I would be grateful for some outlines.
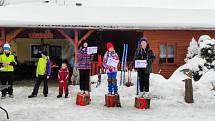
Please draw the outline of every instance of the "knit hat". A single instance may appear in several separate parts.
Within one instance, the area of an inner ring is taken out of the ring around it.
[[[143,37],[139,40],[142,41],[146,41],[144,42],[148,43],[148,38],[144,37]]]
[[[4,44],[3,48],[4,50],[8,50],[8,52],[11,48],[9,44],[7,43],[5,44]]]
[[[108,42],[107,45],[107,50],[108,50],[113,47],[114,48],[113,44],[110,42]]]

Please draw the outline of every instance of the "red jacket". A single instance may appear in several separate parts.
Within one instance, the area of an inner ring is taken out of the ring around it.
[[[59,82],[63,82],[68,81],[69,77],[69,72],[68,68],[64,69],[61,68],[58,72],[58,78]]]

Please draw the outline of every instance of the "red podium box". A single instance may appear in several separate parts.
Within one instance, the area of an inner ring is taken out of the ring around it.
[[[149,109],[150,107],[150,99],[148,99],[136,97],[135,100],[135,107],[139,109]]]
[[[81,106],[85,106],[90,104],[90,95],[85,94],[81,94],[80,91],[77,95],[76,102],[77,105]]]
[[[106,94],[105,97],[105,106],[110,107],[121,107],[120,98],[120,96],[118,95],[112,95]]]

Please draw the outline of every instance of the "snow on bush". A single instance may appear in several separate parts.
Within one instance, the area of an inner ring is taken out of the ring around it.
[[[198,47],[199,49],[197,41],[193,38],[192,39],[188,48],[188,52],[186,56],[185,62],[190,59],[191,59],[197,55],[198,55]]]
[[[215,65],[215,40],[210,37],[211,36],[206,35],[202,35],[198,40],[198,45],[194,38],[191,40],[190,45],[188,48],[187,56],[185,59],[186,64],[188,69],[192,70],[194,80],[197,81],[207,72],[212,69],[214,69]]]

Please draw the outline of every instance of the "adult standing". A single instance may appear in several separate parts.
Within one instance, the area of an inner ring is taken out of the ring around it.
[[[142,37],[140,40],[140,47],[136,49],[135,53],[134,60],[146,60],[147,64],[146,68],[137,68],[138,77],[139,77],[140,90],[139,97],[149,97],[149,82],[150,74],[152,71],[152,64],[155,59],[155,55],[151,49],[150,48],[148,43],[148,39],[146,37]]]
[[[36,71],[36,75],[37,79],[33,90],[32,94],[28,96],[28,98],[32,98],[37,96],[40,85],[43,80],[44,83],[43,93],[44,97],[47,97],[48,95],[48,79],[50,78],[51,72],[51,62],[48,56],[47,57],[47,53],[46,51],[42,51],[41,56],[41,58],[39,59]]]
[[[4,44],[3,48],[4,52],[0,55],[0,59],[1,73],[1,84],[4,85],[8,85],[10,86],[6,89],[2,90],[2,98],[6,98],[6,94],[8,93],[9,95],[9,97],[13,98],[13,83],[14,77],[13,79],[14,73],[14,66],[18,63],[16,63],[14,55],[11,52],[11,48],[9,44],[7,43],[5,44]]]

